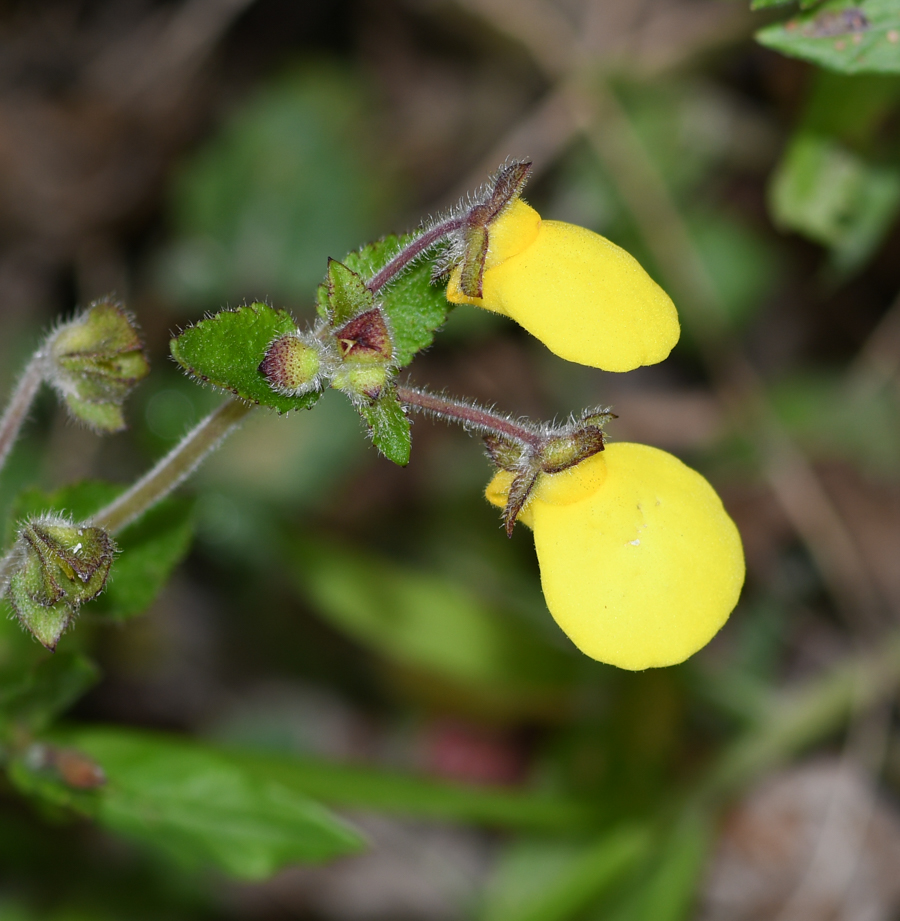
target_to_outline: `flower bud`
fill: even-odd
[[[359,315],[334,332],[334,337],[344,361],[389,363],[393,356],[393,346],[390,333],[381,310],[376,307]]]
[[[377,400],[391,376],[388,367],[383,364],[363,362],[359,364],[346,363],[336,374],[332,382],[332,387],[342,391],[355,403],[364,402],[369,402]]]
[[[280,337],[271,343],[258,369],[274,390],[285,395],[294,396],[321,389],[325,375],[323,371],[323,349],[321,343],[313,337],[297,332]]]
[[[47,352],[49,364],[48,379],[65,400],[71,414],[98,431],[115,432],[125,428],[122,405],[135,384],[149,374],[149,367],[137,328],[122,306],[103,299],[57,329],[48,341]]]
[[[6,587],[6,597],[22,623],[48,649],[55,649],[59,638],[76,614],[81,604],[96,597],[105,588],[116,547],[107,532],[100,528],[78,525],[60,516],[42,516],[23,525],[19,532],[16,548],[18,559]]]

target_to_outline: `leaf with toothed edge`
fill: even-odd
[[[377,400],[371,404],[362,404],[357,408],[369,427],[374,444],[383,455],[394,463],[404,467],[410,460],[411,444],[410,422],[393,388],[385,387]]]
[[[171,352],[176,361],[194,378],[229,392],[245,401],[270,407],[282,413],[311,407],[319,398],[321,392],[313,392],[294,397],[275,392],[260,372],[259,367],[272,340],[297,330],[297,326],[290,314],[261,303],[254,303],[232,310],[225,310],[186,329],[171,340]]]
[[[861,0],[853,4],[845,0],[829,0],[816,8],[783,22],[768,26],[756,33],[757,40],[765,46],[789,56],[803,59],[829,69],[847,74],[870,73],[900,73],[900,10],[895,0]]]
[[[374,295],[367,287],[362,277],[337,260],[329,259],[326,285],[331,321],[335,327],[343,325],[358,315],[374,307]]]
[[[424,258],[415,263],[378,293],[378,300],[390,324],[394,345],[394,360],[398,367],[404,367],[411,362],[416,353],[432,344],[435,332],[444,322],[452,306],[446,300],[444,286],[431,284],[431,260]],[[413,239],[414,235],[395,236],[390,235],[346,256],[341,261],[345,267],[365,279],[373,276]],[[328,286],[322,283],[317,292],[317,306],[320,316],[327,317],[329,308]]]

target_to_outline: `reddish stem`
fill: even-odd
[[[500,435],[535,449],[541,448],[542,440],[540,434],[531,427],[514,422],[506,417],[491,412],[481,407],[413,388],[397,385],[396,390],[400,401],[405,404],[429,412],[442,419],[458,423],[465,427],[477,430],[486,434],[492,433]]]
[[[375,293],[391,281],[413,262],[417,257],[442,239],[466,224],[468,218],[464,215],[450,218],[430,228],[415,238],[381,269],[367,284],[368,289]]]

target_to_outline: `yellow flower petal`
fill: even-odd
[[[724,624],[738,599],[744,578],[744,562],[740,536],[713,489],[704,478],[668,453],[644,445],[617,443],[608,446],[601,456],[606,476],[599,476],[584,463],[562,474],[543,477],[527,507],[540,566],[543,591],[549,610],[559,625],[583,652],[600,661],[633,670],[677,664],[704,646]],[[495,476],[489,497],[497,505],[503,483]]]
[[[520,199],[517,199],[507,206],[498,219],[493,222],[490,228],[488,253],[485,262],[485,269],[488,270],[521,252],[534,243],[542,223],[539,213]]]
[[[446,298],[453,303],[469,303],[510,316],[557,354],[568,360],[611,371],[626,371],[665,360],[681,333],[676,310],[668,296],[629,253],[594,232],[563,222],[541,221],[531,243],[522,245],[534,229],[534,211],[517,200],[490,226],[491,246],[483,279],[483,298],[467,298],[459,289],[459,267],[451,275]]]

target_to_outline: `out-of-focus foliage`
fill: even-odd
[[[898,270],[900,43],[896,4],[815,2],[687,0],[535,0],[287,4],[276,1],[42,3],[4,7],[0,105],[0,376],[3,396],[54,319],[115,290],[140,320],[152,370],[123,408],[130,431],[102,440],[64,420],[46,393],[37,401],[0,481],[7,546],[21,517],[54,508],[85,516],[110,500],[222,401],[223,388],[264,403],[176,496],[121,533],[109,584],[49,654],[0,610],[0,920],[21,921],[160,920],[456,921],[725,921],[750,915],[766,892],[770,916],[892,917],[900,903],[894,868],[900,856],[896,722],[881,706],[896,694],[900,479]],[[545,217],[589,226],[635,254],[678,306],[685,335],[667,362],[629,375],[607,375],[565,365],[502,320],[463,306],[451,313],[425,259],[379,294],[393,334],[393,360],[413,382],[541,420],[612,404],[611,438],[657,445],[681,457],[714,483],[742,532],[750,575],[740,607],[712,646],[680,667],[627,675],[577,655],[547,615],[528,534],[507,538],[482,493],[491,473],[477,443],[387,402],[357,409],[341,394],[325,393],[309,413],[282,413],[314,400],[272,396],[257,368],[272,338],[326,316],[328,256],[368,278],[403,244],[404,234],[475,187],[506,157],[535,157],[526,197]],[[769,813],[754,805],[786,785],[779,765],[813,747],[819,756]],[[217,386],[201,387],[168,358],[173,336],[178,360]],[[815,837],[826,801],[834,835]],[[856,884],[824,868],[855,866]]]
[[[895,131],[886,127],[900,97],[900,78],[880,76],[843,77],[823,72],[816,80],[801,123],[770,180],[770,207],[775,222],[784,228],[794,230],[829,248],[833,267],[840,274],[852,273],[870,258],[894,223],[900,206],[900,168],[896,165],[900,146]]]
[[[833,70],[849,74],[868,73],[900,73],[900,11],[892,0],[861,0],[855,3],[844,0],[829,0],[782,23],[769,26],[757,33],[757,39],[763,44],[782,53],[794,56]]]
[[[338,256],[379,232],[376,218],[392,200],[394,188],[383,161],[365,140],[373,124],[367,113],[367,94],[360,80],[341,68],[322,62],[297,69],[271,82],[236,112],[215,139],[184,164],[173,184],[174,239],[158,271],[163,290],[180,302],[211,308],[262,295],[283,303],[308,303],[323,273],[323,254]]]

